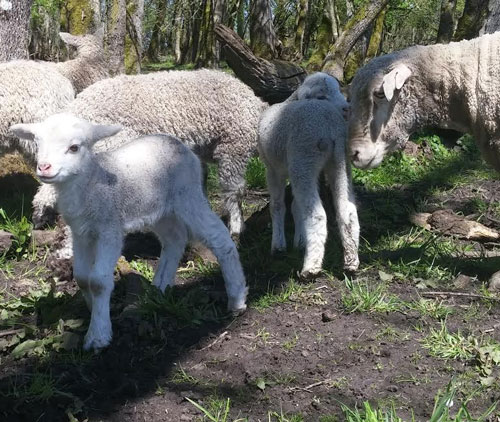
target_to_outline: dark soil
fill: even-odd
[[[440,327],[438,322],[412,311],[387,313],[345,313],[341,303],[341,292],[345,290],[343,281],[324,277],[307,286],[306,291],[260,311],[252,305],[270,289],[286,285],[288,277],[248,266],[249,259],[242,255],[250,287],[250,308],[242,317],[219,316],[193,324],[183,324],[171,316],[141,316],[130,305],[130,291],[141,290],[141,279],[125,277],[118,281],[112,300],[112,310],[114,338],[110,347],[97,354],[75,351],[18,359],[5,354],[0,357],[0,421],[17,421],[82,421],[201,421],[201,413],[185,398],[189,398],[207,407],[211,397],[231,398],[231,418],[246,417],[250,421],[268,421],[268,411],[286,414],[300,413],[305,421],[316,421],[323,415],[337,415],[342,421],[340,403],[353,407],[366,400],[388,408],[392,402],[403,420],[411,420],[411,408],[416,421],[427,421],[433,409],[435,393],[445,388],[451,379],[474,371],[473,365],[432,357],[419,342],[426,334],[417,328]],[[485,303],[473,297],[444,297],[444,301],[459,310],[448,317],[447,326],[452,330],[460,328],[476,333],[486,333],[500,342],[499,301]],[[53,284],[54,292],[64,293],[50,302],[51,309],[43,309],[43,303],[35,316],[41,330],[55,318],[89,318],[88,313],[73,281]],[[199,290],[221,314],[225,305],[224,287],[219,273],[179,280],[179,295]],[[20,262],[13,267],[14,277],[0,274],[0,288],[4,294],[23,295],[36,286],[36,280],[22,277],[32,264]],[[248,231],[240,246],[243,251],[264,232],[269,233],[269,217],[262,211],[248,220]],[[388,290],[405,300],[418,299],[424,290],[416,289],[417,280],[395,279]],[[144,245],[143,255],[154,260],[158,245],[133,237],[126,254],[135,257]],[[49,374],[54,383],[51,395],[43,400],[30,382],[36,374]],[[474,399],[468,406],[473,411],[484,410],[499,398],[499,388]],[[467,202],[467,192],[460,191],[446,201],[448,207],[462,212]],[[379,277],[378,271],[373,268],[364,270],[358,277],[374,283]],[[480,282],[473,277],[464,291],[477,291]],[[492,182],[495,186],[483,186],[486,191],[500,192],[500,182]],[[480,309],[474,317],[468,319],[466,311],[472,307]],[[361,206],[369,204],[369,195],[361,194]],[[500,229],[492,219],[484,223]],[[269,263],[283,258],[271,258],[264,253]],[[470,388],[477,386],[477,379],[471,379]],[[289,268],[292,275],[299,268]],[[448,285],[436,289],[450,289]]]

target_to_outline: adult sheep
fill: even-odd
[[[66,33],[60,33],[61,38],[67,45],[76,47],[77,53],[74,59],[58,63],[27,60],[15,60],[0,64],[0,154],[19,150],[28,161],[35,163],[35,149],[33,143],[23,141],[9,135],[8,132],[10,125],[16,122],[32,122],[41,120],[67,106],[79,91],[98,80],[109,76],[100,37],[92,35],[76,36]]]
[[[355,167],[369,169],[379,165],[386,154],[402,147],[413,132],[426,127],[448,128],[473,135],[484,159],[500,172],[500,32],[467,41],[456,42],[445,45],[417,46],[373,59],[356,74],[351,86],[351,117],[349,125],[348,146],[350,156]]]
[[[100,81],[83,91],[65,110],[81,118],[104,124],[120,124],[125,128],[121,133],[96,144],[95,151],[110,151],[120,146],[132,136],[150,133],[169,133],[179,138],[187,145],[204,161],[217,163],[223,196],[225,213],[229,215],[229,227],[231,234],[239,234],[244,227],[240,204],[245,185],[245,171],[249,158],[256,154],[257,144],[257,127],[260,114],[267,106],[243,83],[228,74],[218,71],[202,69],[203,70],[160,72],[141,75],[123,75]],[[53,205],[54,196],[49,186],[43,186],[34,200],[34,221],[37,226],[42,223]]]
[[[386,154],[402,147],[413,132],[426,127],[448,128],[473,135],[485,161],[500,172],[500,31],[468,41],[455,42],[447,45],[417,46],[373,59],[356,74],[351,86],[351,117],[349,125],[348,148],[352,162],[357,167],[367,169],[378,166]],[[499,272],[493,276],[492,281],[500,277]]]

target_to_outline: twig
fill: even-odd
[[[228,334],[228,331],[224,331],[223,333],[218,336],[215,340],[208,345],[206,346],[199,350],[202,351],[212,347],[213,346]]]
[[[292,387],[291,390],[299,390],[306,391],[310,393],[312,393],[312,391],[310,391],[310,389],[324,384],[332,382],[332,380],[330,379],[325,379],[327,380],[320,381],[309,385],[305,387]]]
[[[420,294],[425,297],[444,296],[451,296],[464,297],[481,299],[497,301],[500,301],[500,298],[490,297],[483,295],[471,293],[459,292],[424,292]]]
[[[23,329],[12,329],[10,330],[0,331],[0,337],[8,336],[14,334],[16,334],[23,331]]]

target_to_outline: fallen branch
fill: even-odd
[[[299,390],[304,391],[311,393],[313,392],[309,389],[322,385],[333,382],[332,381],[332,379],[325,379],[327,380],[320,381],[309,385],[305,387],[291,387],[290,389],[295,391]]]
[[[3,337],[11,335],[16,334],[23,331],[23,329],[12,329],[10,330],[0,331],[0,337]]]
[[[199,350],[202,351],[210,348],[213,346],[228,334],[228,331],[224,331],[223,333],[218,336],[215,340],[208,345],[204,347],[201,349]]]
[[[456,297],[463,297],[467,298],[482,299],[495,301],[499,301],[500,303],[500,298],[491,297],[483,295],[473,293],[457,292],[424,292],[420,294],[425,297],[446,296],[451,297],[455,296]]]

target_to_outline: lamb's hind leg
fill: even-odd
[[[174,286],[175,276],[181,258],[185,249],[188,237],[186,228],[183,222],[178,219],[174,216],[170,216],[162,219],[154,226],[154,231],[158,237],[162,245],[161,253],[159,263],[154,277],[153,284],[163,292],[167,286]]]
[[[317,275],[321,272],[327,236],[327,227],[326,214],[319,195],[317,183],[319,174],[321,169],[321,163],[312,162],[308,164],[302,160],[300,162],[292,163],[289,170],[289,175],[292,187],[292,191],[297,209],[302,218],[303,225],[302,229],[305,243],[305,253],[303,267],[301,273],[301,277],[306,278],[310,278]]]
[[[228,297],[228,309],[237,315],[246,309],[246,302],[247,288],[245,278],[236,247],[227,229],[220,219],[210,208],[207,201],[202,195],[200,190],[199,195],[188,201],[184,201],[183,206],[184,210],[179,216],[183,221],[194,238],[198,239],[208,246],[213,252],[217,258],[220,265],[223,276]]]
[[[332,195],[336,211],[336,215],[337,223],[344,252],[344,269],[348,271],[356,271],[359,265],[359,259],[358,254],[360,229],[352,184],[350,174],[350,166],[346,161],[343,153],[337,153],[333,162],[326,165],[325,172],[332,191]]]
[[[271,251],[272,253],[286,250],[285,225],[285,214],[286,210],[285,199],[286,175],[284,172],[269,165],[267,165],[266,175],[269,193],[270,195],[270,207],[272,223],[272,238]]]

